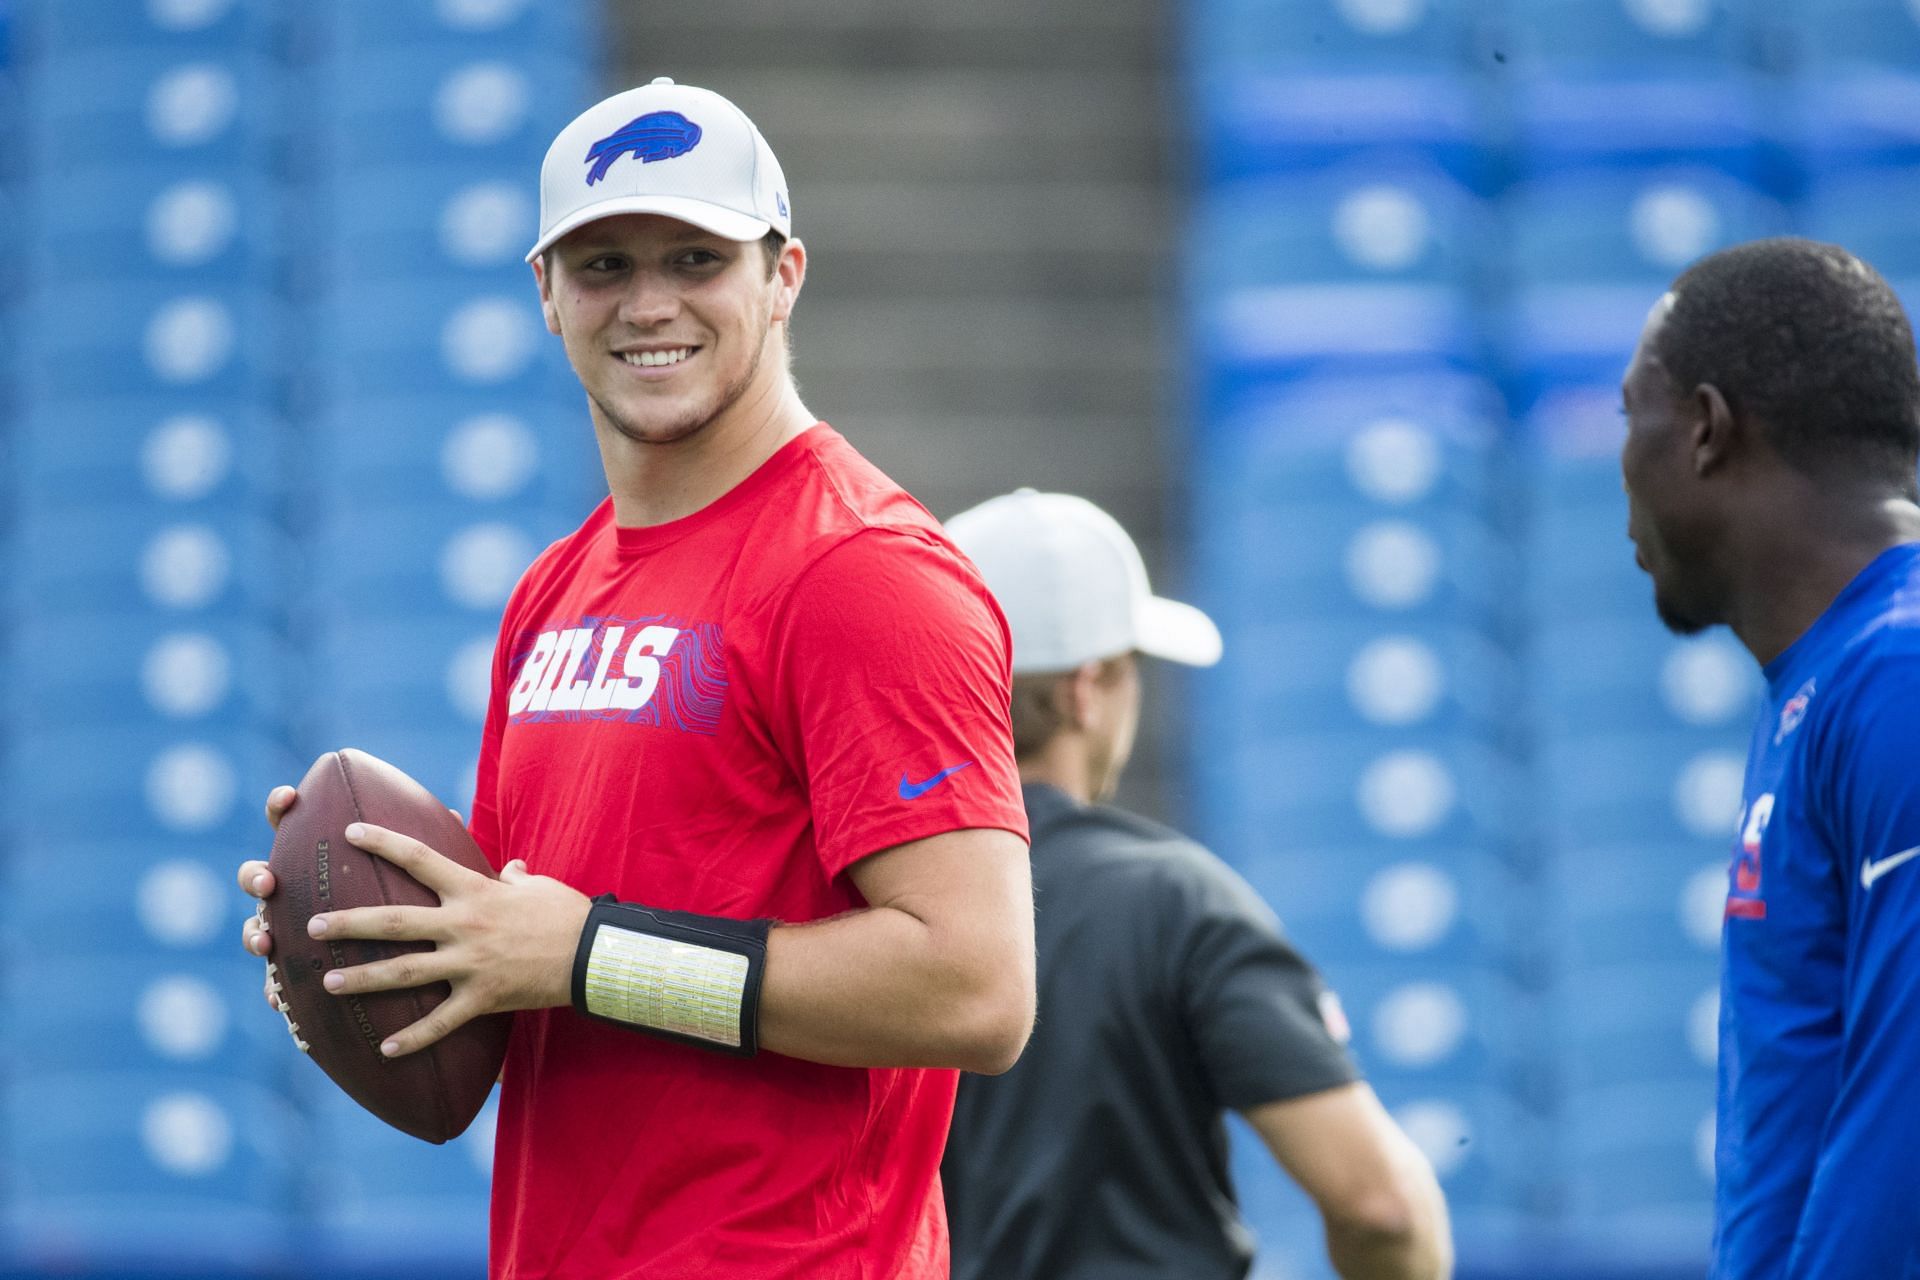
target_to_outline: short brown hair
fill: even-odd
[[[1067,718],[1060,701],[1060,684],[1074,675],[1073,671],[1018,675],[1013,678],[1011,693],[1011,717],[1016,761],[1026,761],[1038,754],[1066,727]],[[1099,660],[1096,680],[1104,686],[1120,678],[1126,662],[1125,655]]]

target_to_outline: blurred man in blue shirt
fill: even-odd
[[[1871,268],[1836,246],[1779,238],[1733,247],[1690,267],[1652,310],[1622,385],[1629,431],[1621,454],[1633,539],[1663,622],[1682,635],[1727,624],[1763,666],[1768,693],[1751,743],[1724,918],[1713,1280],[1909,1280],[1920,1275],[1920,504],[1920,378],[1910,323],[1890,287]]]

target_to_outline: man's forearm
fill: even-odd
[[[989,1074],[1005,1070],[1018,1054],[1031,1027],[1031,943],[1024,956],[983,936],[948,938],[922,920],[897,908],[877,906],[818,923],[772,930],[760,1015],[761,1046],[767,1050],[831,1065],[951,1067]]]
[[[1326,1239],[1329,1258],[1342,1280],[1445,1280],[1453,1274],[1453,1250],[1444,1197],[1424,1158],[1400,1160],[1401,1202],[1405,1211],[1404,1220],[1347,1223],[1328,1217]]]

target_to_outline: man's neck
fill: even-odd
[[[1049,786],[1067,795],[1082,805],[1093,804],[1095,789],[1090,760],[1082,744],[1072,734],[1061,734],[1040,748],[1038,752],[1017,764],[1022,785],[1039,784]]]
[[[1920,508],[1907,498],[1882,495],[1809,503],[1809,517],[1792,525],[1769,525],[1738,551],[1727,609],[1727,624],[1762,665],[1770,663],[1807,632],[1853,579],[1883,552],[1897,545],[1920,541]]]
[[[721,415],[690,435],[671,443],[651,444],[632,441],[599,420],[599,409],[593,409],[602,458],[614,506],[615,523],[626,528],[659,525],[694,514],[719,499],[758,470],[774,453],[816,423],[784,371],[764,389],[752,388]]]

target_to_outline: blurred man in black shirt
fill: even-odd
[[[1098,803],[1111,796],[1131,750],[1141,702],[1136,654],[1207,666],[1220,657],[1220,633],[1198,609],[1152,596],[1137,549],[1115,521],[1082,498],[1023,490],[980,505],[948,522],[950,535],[977,564],[1007,614],[1013,635],[1015,743],[1032,830],[1040,989],[1038,1026],[1020,1062],[1000,1078],[963,1076],[943,1171],[956,1280],[1129,1280],[1134,1277],[1240,1280],[1254,1255],[1229,1182],[1224,1111],[1239,1110],[1322,1212],[1330,1260],[1346,1280],[1440,1280],[1452,1271],[1445,1205],[1429,1164],[1385,1112],[1347,1053],[1345,1019],[1316,972],[1283,938],[1274,915],[1249,885],[1210,852],[1166,828]]]

